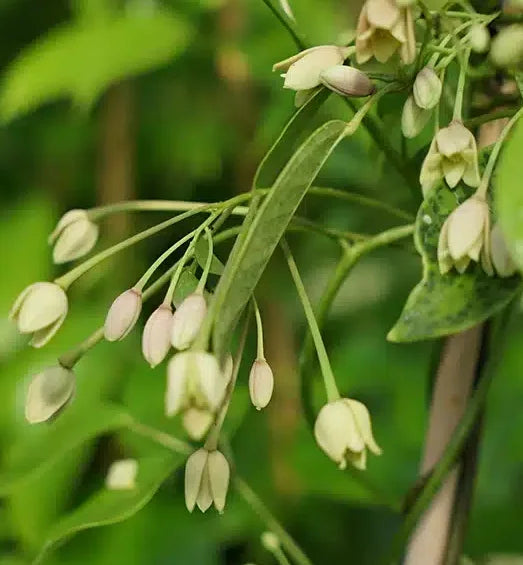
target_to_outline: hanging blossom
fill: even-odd
[[[366,0],[360,13],[356,35],[356,57],[359,64],[365,63],[374,56],[381,64],[385,62],[398,50],[403,63],[408,64],[414,62],[416,54],[416,44],[413,15],[411,6],[401,6],[394,0]]]

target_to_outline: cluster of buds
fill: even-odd
[[[416,43],[412,7],[394,0],[366,0],[361,10],[358,22],[356,36],[356,55],[358,63],[362,64],[374,57],[380,62],[385,63],[398,49],[403,63],[408,64],[413,63],[416,55]]]
[[[284,87],[296,91],[296,107],[301,106],[319,85],[323,85],[341,95],[353,97],[364,97],[374,93],[375,87],[366,74],[352,67],[344,66],[343,63],[350,52],[350,48],[333,45],[323,45],[314,47],[303,51],[289,58],[279,62],[273,66],[273,71],[283,72],[284,82]]]
[[[367,449],[376,455],[381,455],[381,450],[373,436],[370,415],[364,404],[355,400],[346,398],[341,398],[328,403],[321,409],[315,422],[314,433],[317,442],[324,452],[343,469],[349,464],[361,470],[366,469]]]
[[[437,105],[441,96],[442,88],[441,80],[431,66],[426,66],[417,74],[413,86],[412,94],[408,98],[404,105],[402,115],[402,132],[405,137],[409,138],[413,138],[419,134],[428,122],[432,114],[432,111]]]
[[[461,180],[470,187],[477,187],[480,183],[477,148],[474,136],[460,121],[454,120],[447,127],[440,129],[433,138],[428,152],[423,163],[420,174],[420,183],[425,196],[444,178],[450,188],[455,188]]]

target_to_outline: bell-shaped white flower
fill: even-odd
[[[212,354],[201,351],[188,351],[175,354],[169,363],[166,396],[166,416],[172,416],[183,410],[194,407],[215,412],[223,399],[228,382],[216,359]]]
[[[230,470],[228,462],[221,452],[217,450],[209,451],[202,448],[194,452],[187,460],[185,471],[185,499],[187,508],[191,513],[196,505],[203,513],[213,504],[220,514],[224,510],[229,483],[230,475]]]
[[[368,449],[377,456],[382,453],[373,436],[370,417],[367,408],[360,402],[350,399],[342,398],[331,402],[322,407],[315,422],[314,432],[316,440],[323,451],[344,470],[348,462],[358,469],[366,469],[366,453]]]
[[[29,386],[26,399],[25,414],[27,421],[32,424],[44,422],[48,420],[66,405],[73,397],[75,390],[76,381],[74,372],[59,365],[44,370],[33,378]]]
[[[415,103],[419,108],[426,109],[432,109],[437,105],[441,96],[442,88],[442,84],[440,79],[432,67],[426,65],[417,75],[413,87],[413,94]]]
[[[141,311],[142,305],[142,296],[140,291],[133,288],[125,291],[114,300],[109,310],[105,321],[104,332],[104,336],[107,341],[116,341],[124,339],[130,333],[137,321]]]
[[[491,231],[490,238],[490,257],[494,271],[499,277],[509,277],[514,275],[517,271],[517,267],[507,247],[506,242],[499,223],[495,223]]]
[[[185,430],[190,438],[195,441],[200,441],[206,434],[214,420],[214,413],[206,409],[202,409],[192,406],[184,410],[182,417],[182,423]]]
[[[336,65],[341,65],[344,61],[348,52],[347,48],[334,45],[321,45],[305,50],[287,59],[277,63],[273,67],[273,71],[281,71],[285,72],[284,88],[300,91],[313,89],[321,84],[320,77],[321,73],[327,69]]]
[[[321,72],[320,77],[322,84],[331,90],[343,96],[356,97],[363,97],[368,96],[375,91],[375,86],[365,73],[352,67],[343,65],[335,65]]]
[[[58,330],[66,317],[68,309],[68,302],[66,293],[58,284],[47,282],[38,282],[27,287],[17,298],[9,314],[10,319],[16,322],[19,332],[23,334],[33,334],[30,344],[37,348],[46,344]]]
[[[452,121],[447,128],[440,129],[433,139],[427,155],[423,163],[420,174],[420,181],[424,195],[434,188],[440,181],[444,177],[449,187],[453,188],[462,180],[466,184],[472,187],[478,186],[480,182],[476,141],[472,133],[459,121]]]
[[[65,263],[79,258],[89,253],[95,245],[98,238],[99,230],[98,226],[89,219],[88,213],[84,210],[71,210],[62,217],[54,230],[49,237],[49,245],[54,244],[53,255],[53,261],[57,264]]]
[[[249,389],[251,401],[258,411],[260,410],[268,405],[272,396],[274,385],[274,377],[271,368],[265,359],[259,358],[252,365],[249,377]]]
[[[136,478],[138,471],[138,462],[134,459],[124,459],[113,462],[110,467],[106,476],[105,483],[106,488],[110,490],[133,490],[136,486]]]
[[[173,318],[172,310],[169,305],[163,304],[150,315],[145,325],[142,337],[142,351],[144,357],[151,367],[155,367],[164,360],[171,346],[171,334]]]
[[[182,350],[188,349],[196,337],[207,314],[207,305],[203,294],[196,292],[185,298],[175,312],[173,316],[171,332],[171,341],[172,345],[175,349]]]
[[[483,198],[474,195],[458,206],[446,219],[441,230],[438,243],[438,260],[440,271],[443,275],[455,267],[461,274],[465,271],[471,261],[480,262],[488,275],[492,274],[492,267],[489,255],[490,243],[490,214],[488,205]]]
[[[385,62],[399,49],[402,61],[407,65],[414,61],[416,53],[416,43],[412,10],[410,6],[404,7],[400,6],[393,0],[366,0],[361,10],[358,22],[356,36],[356,55],[358,63],[362,64],[374,57],[380,62]]]
[[[422,131],[430,119],[431,111],[426,109],[421,108],[416,104],[412,95],[407,98],[407,99],[403,107],[401,125],[403,135],[407,138],[414,138]]]

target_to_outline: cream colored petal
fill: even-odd
[[[384,63],[393,55],[400,45],[398,41],[387,32],[378,30],[374,35],[372,41],[372,47],[375,57],[379,62]]]
[[[429,193],[440,181],[443,177],[443,171],[441,165],[442,158],[437,151],[435,138],[434,138],[427,154],[424,160],[421,168],[419,181],[422,187],[424,197],[426,197]]]
[[[462,160],[451,160],[443,157],[442,163],[442,167],[445,179],[447,183],[450,188],[455,188],[461,179],[464,173],[466,168],[466,163]]]
[[[448,246],[450,254],[454,261],[459,261],[469,254],[467,253],[483,232],[485,220],[485,203],[475,198],[470,198],[455,209],[449,217],[448,236]]]
[[[57,285],[53,283],[44,282],[32,285],[31,290],[25,294],[17,312],[17,316],[18,328],[21,333],[31,333],[48,327],[53,324],[67,312],[68,304],[67,297],[64,291]]]
[[[315,51],[298,60],[288,70],[285,77],[284,88],[296,90],[308,90],[316,87],[320,85],[320,75],[322,71],[336,65],[343,63],[344,58],[338,48],[334,48],[329,50]]]
[[[184,299],[173,315],[171,327],[171,341],[172,345],[175,349],[182,350],[188,349],[196,337],[207,314],[207,306],[205,298],[201,293],[195,292]]]
[[[89,253],[95,245],[98,239],[99,229],[97,225],[88,221],[83,222],[75,222],[66,227],[57,240],[53,250],[53,262],[56,264],[62,264],[79,258]]]
[[[224,511],[230,476],[230,470],[229,465],[226,459],[220,451],[210,451],[207,465],[210,483],[210,488],[215,508],[221,513]]]
[[[185,472],[185,481],[184,485],[185,491],[185,500],[187,509],[192,512],[200,493],[204,472],[208,457],[208,451],[204,449],[199,449],[190,455],[186,463]]]
[[[401,48],[400,55],[402,60],[404,64],[411,64],[415,61],[416,57],[416,42],[414,22],[411,8],[410,6],[405,9],[406,29],[406,39]]]
[[[35,348],[40,348],[47,344],[54,336],[58,331],[63,323],[66,317],[66,313],[64,313],[55,323],[33,333],[30,341],[30,345]]]
[[[450,157],[463,152],[471,147],[471,143],[475,143],[472,133],[459,121],[452,121],[448,127],[440,129],[436,135],[436,140],[439,153],[447,157]]]
[[[481,251],[483,247],[484,239],[483,231],[474,243],[469,249],[467,254],[469,258],[473,261],[478,262],[479,260]]]
[[[207,511],[210,507],[212,503],[212,495],[209,474],[208,462],[203,471],[202,479],[196,503],[198,507],[203,513]]]
[[[210,411],[193,407],[190,407],[184,411],[182,421],[184,428],[191,439],[195,441],[200,441],[209,429],[214,419],[214,415]]]
[[[65,213],[60,219],[55,228],[48,238],[48,243],[53,244],[60,234],[66,227],[75,222],[80,221],[89,221],[88,215],[86,211],[81,209],[74,209]]]
[[[366,445],[370,450],[370,451],[376,455],[381,455],[382,451],[380,447],[377,444],[373,436],[371,420],[368,410],[364,404],[358,401],[351,399],[345,399],[345,401],[353,412],[355,416],[356,424],[360,432],[364,439]]]
[[[167,374],[167,384],[165,400],[165,412],[168,417],[175,415],[187,402],[187,392],[188,364],[190,353],[178,353],[172,357],[168,365]]]
[[[463,174],[463,182],[471,187],[475,187],[479,186],[480,182],[480,176],[477,157],[477,153],[473,152],[474,157],[471,161],[467,163],[465,170]]]
[[[336,50],[340,53],[340,56],[343,56],[343,48],[333,45],[321,45],[319,46],[311,47],[273,65],[273,72],[278,71],[286,71],[296,62],[305,56],[311,53],[316,52],[325,52],[329,51]]]
[[[213,354],[201,352],[191,353],[192,357],[190,362],[191,366],[191,373],[190,378],[194,383],[197,388],[197,394],[202,397],[196,399],[199,403],[213,411],[218,407],[222,400],[224,395],[227,383],[221,371],[217,360]]]
[[[357,469],[362,470],[366,470],[367,452],[366,448],[358,453],[347,453],[347,462]]]
[[[366,16],[369,24],[375,27],[390,30],[400,18],[401,12],[399,8],[393,0],[366,0]]]

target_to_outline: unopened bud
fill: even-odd
[[[513,24],[501,30],[497,36],[493,40],[490,55],[495,64],[501,67],[516,68],[523,66],[523,24]]]
[[[401,124],[402,132],[405,137],[410,139],[416,137],[424,128],[430,119],[431,111],[418,107],[414,100],[413,96],[409,96],[406,101],[403,107]]]
[[[112,342],[124,339],[130,333],[137,321],[141,311],[142,303],[142,299],[141,292],[133,288],[124,292],[115,299],[109,310],[105,321],[104,332],[105,339]]]
[[[499,223],[496,223],[492,229],[490,237],[490,256],[494,270],[499,277],[508,277],[512,276],[516,273],[517,269],[516,265],[508,249]]]
[[[186,297],[176,310],[173,316],[171,334],[171,342],[173,347],[179,350],[185,350],[191,345],[198,333],[207,313],[207,306],[205,298],[201,293],[196,292]]]
[[[138,462],[134,459],[125,459],[113,462],[107,472],[105,483],[108,490],[133,490],[136,486],[136,478],[138,470]]]
[[[258,411],[260,410],[268,405],[272,396],[274,385],[274,380],[273,373],[269,365],[265,359],[257,359],[252,366],[249,377],[249,389],[251,401]]]
[[[173,315],[170,306],[163,304],[153,312],[147,321],[144,328],[142,339],[142,350],[144,357],[149,364],[154,367],[162,362],[165,358],[171,346],[171,335]]]
[[[47,369],[35,376],[31,382],[27,394],[25,410],[25,415],[28,422],[32,424],[44,422],[48,420],[68,403],[74,394],[75,388],[75,377],[74,372],[59,365]]]
[[[474,24],[470,29],[469,36],[470,46],[472,50],[477,53],[484,53],[488,51],[490,44],[490,35],[488,30],[485,25],[478,24]]]
[[[335,65],[323,71],[320,75],[320,80],[326,87],[343,96],[356,97],[364,97],[370,95],[375,91],[375,87],[366,74],[352,67],[341,65]]]
[[[53,261],[57,264],[65,263],[76,259],[88,254],[95,245],[98,238],[99,231],[98,226],[89,219],[88,213],[84,210],[71,210],[64,215],[58,223],[55,229],[49,237],[49,244],[54,244],[53,255]]]
[[[413,87],[413,92],[414,100],[417,106],[423,109],[432,109],[437,105],[441,96],[442,88],[442,83],[435,71],[429,66],[425,66],[417,75]]]
[[[216,450],[208,451],[202,448],[194,452],[187,460],[185,472],[185,499],[187,508],[191,513],[196,505],[204,513],[213,503],[218,512],[222,513],[224,509],[230,476],[230,470],[229,465],[222,453]]]
[[[17,298],[9,314],[10,319],[16,322],[19,332],[23,334],[32,334],[31,345],[37,348],[46,344],[55,334],[65,319],[68,309],[67,295],[61,287],[54,283],[46,282],[38,282],[27,287]]]

